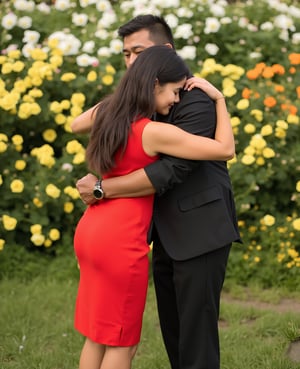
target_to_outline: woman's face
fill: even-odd
[[[169,112],[174,103],[178,103],[180,99],[179,94],[180,90],[184,87],[186,81],[186,77],[180,81],[173,83],[167,83],[161,86],[157,80],[155,87],[154,93],[155,97],[155,104],[156,108],[155,111],[161,115],[165,115],[169,114]]]

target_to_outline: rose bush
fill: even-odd
[[[177,51],[187,62],[195,74],[207,78],[221,88],[227,100],[236,139],[236,157],[228,163],[235,193],[240,227],[245,244],[233,248],[228,273],[244,283],[249,277],[258,278],[266,284],[275,283],[282,280],[294,280],[300,266],[300,213],[299,113],[300,85],[300,9],[296,1],[258,0],[236,3],[223,0],[142,0],[131,0],[119,2],[104,0],[58,0],[51,2],[34,2],[30,0],[0,2],[1,17],[0,40],[1,49],[0,62],[0,190],[1,198],[0,245],[3,254],[13,244],[32,250],[37,249],[56,254],[71,247],[74,228],[84,208],[75,187],[76,179],[87,173],[84,158],[87,136],[73,134],[70,130],[70,123],[77,115],[97,102],[113,89],[124,69],[121,53],[123,45],[117,36],[117,27],[138,14],[149,13],[163,15],[173,30]]]

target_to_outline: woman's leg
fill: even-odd
[[[81,354],[80,359],[79,365],[79,369],[100,369],[102,361],[104,356],[105,350],[105,346],[94,342],[88,338],[86,338]]]
[[[137,350],[137,345],[133,346],[127,347],[118,347],[106,346],[105,351],[105,352],[100,369],[130,369],[133,358]]]

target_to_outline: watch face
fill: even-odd
[[[93,192],[95,198],[98,199],[102,199],[103,195],[103,191],[100,189],[95,189]]]

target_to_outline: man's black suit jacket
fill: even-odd
[[[167,253],[175,260],[185,260],[217,249],[233,242],[241,242],[237,224],[235,207],[230,178],[227,169],[226,162],[218,161],[193,161],[161,155],[161,159],[145,168],[146,173],[157,192],[154,204],[153,222],[149,236],[149,241],[153,240],[154,235],[153,228],[157,231]],[[179,104],[175,105],[167,117],[156,117],[157,121],[164,120],[170,122],[191,133],[208,137],[214,137],[216,122],[216,116],[215,103],[201,90],[196,88],[188,92],[183,90]]]

